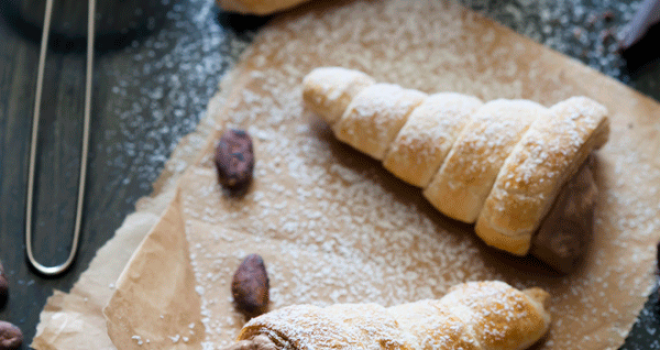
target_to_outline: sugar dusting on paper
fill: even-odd
[[[657,190],[637,191],[643,184],[660,182],[660,168],[632,134],[615,127],[609,144],[601,152],[601,193],[595,228],[600,235],[582,270],[564,278],[518,268],[529,260],[507,267],[507,258],[488,251],[468,230],[440,217],[425,205],[418,190],[396,181],[376,162],[334,141],[321,122],[302,107],[300,84],[304,75],[318,65],[334,65],[363,70],[378,80],[428,92],[453,91],[477,96],[485,101],[497,98],[526,98],[548,105],[584,91],[563,81],[566,77],[546,75],[544,53],[530,49],[524,42],[500,41],[496,27],[482,23],[483,19],[444,2],[389,1],[385,2],[358,2],[293,16],[262,32],[246,57],[248,85],[226,104],[225,125],[244,127],[254,136],[257,158],[254,187],[243,199],[231,199],[221,194],[209,156],[189,175],[196,180],[181,183],[186,228],[203,307],[202,314],[206,332],[205,349],[218,349],[232,342],[245,320],[233,309],[229,287],[232,273],[245,255],[256,252],[264,257],[271,280],[271,309],[302,302],[321,306],[345,302],[375,302],[385,306],[443,295],[451,285],[472,280],[501,279],[519,288],[539,286],[552,293],[553,329],[542,347],[549,349],[572,347],[590,348],[619,347],[651,285],[652,259],[655,247],[636,243],[653,240],[659,229]],[[621,124],[622,115],[612,115],[614,127]],[[643,167],[630,175],[630,167]]]

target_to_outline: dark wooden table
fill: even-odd
[[[41,308],[54,289],[68,291],[88,265],[98,248],[111,237],[126,215],[133,211],[137,199],[150,193],[151,186],[177,142],[182,136],[192,131],[203,116],[207,101],[216,91],[221,76],[249,43],[265,19],[231,16],[219,12],[210,0],[181,0],[174,4],[163,22],[129,40],[104,46],[96,55],[88,178],[82,237],[76,262],[67,274],[58,278],[43,278],[27,267],[24,250],[24,217],[30,134],[39,45],[39,33],[17,25],[0,13],[0,256],[11,281],[10,301],[0,312],[0,319],[10,321],[23,329],[27,345],[32,341]],[[60,41],[53,41],[47,62],[38,160],[37,201],[35,205],[35,253],[44,264],[53,264],[64,260],[70,246],[77,187],[85,68],[84,46]],[[465,4],[536,40],[576,58],[660,100],[660,64],[651,64],[636,72],[629,72],[620,56],[616,52],[607,30],[619,30],[632,14],[638,1],[606,1],[568,0],[542,4],[519,0],[497,1],[476,1],[462,0]],[[650,298],[624,349],[660,349],[660,312],[656,293]]]

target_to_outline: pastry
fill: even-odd
[[[453,287],[447,295],[437,300],[425,300],[386,308],[375,304],[338,304],[323,308],[309,305],[296,305],[282,308],[253,319],[244,326],[239,335],[236,343],[226,350],[268,350],[381,349],[386,350],[463,349],[504,350],[525,349],[535,343],[547,332],[550,322],[550,316],[545,309],[545,303],[549,296],[545,291],[535,288],[520,291],[502,282],[470,282]]]
[[[244,14],[265,15],[284,10],[294,7],[309,0],[216,0],[219,7],[226,11]]]
[[[383,162],[385,168],[407,183],[423,188],[423,196],[444,215],[475,225],[476,234],[489,245],[522,257],[529,253],[537,231],[561,190],[570,184],[589,155],[608,141],[609,129],[607,111],[602,105],[585,97],[573,97],[548,108],[528,100],[496,100],[485,103],[474,97],[455,93],[440,93],[432,95],[390,84],[377,83],[362,72],[336,67],[316,68],[303,79],[303,98],[307,106],[327,122],[338,139]],[[562,271],[570,263],[553,261],[561,256],[541,253],[543,261]],[[585,209],[586,204],[594,202],[591,198],[579,206],[581,215],[593,216],[593,205]],[[588,233],[579,231],[573,235],[584,236]],[[570,261],[576,260],[572,253]]]

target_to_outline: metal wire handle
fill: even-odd
[[[44,266],[35,259],[32,248],[32,218],[35,168],[39,125],[45,63],[54,0],[47,0],[41,43],[33,118],[27,194],[25,234],[27,256],[31,265],[42,274],[52,276],[60,274],[67,270],[73,262],[77,252],[81,228],[83,206],[87,164],[91,106],[93,59],[94,48],[95,12],[96,0],[89,0],[88,19],[87,52],[85,97],[82,149],[77,202],[75,225],[71,250],[65,262],[55,266]]]

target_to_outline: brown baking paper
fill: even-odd
[[[257,161],[254,184],[244,198],[230,198],[219,188],[210,157],[217,133],[210,138],[198,165],[191,167],[179,182],[177,199],[162,220],[169,222],[168,229],[155,228],[124,271],[106,311],[112,341],[120,349],[170,348],[215,349],[231,343],[245,320],[232,306],[229,288],[231,276],[245,254],[256,252],[264,257],[270,277],[272,309],[296,303],[377,302],[386,306],[424,298],[440,298],[452,284],[473,280],[500,279],[520,288],[540,285],[551,293],[552,330],[538,348],[614,349],[620,346],[651,289],[654,247],[660,232],[658,193],[660,174],[658,104],[621,84],[449,2],[392,0],[343,2],[317,5],[280,17],[263,30],[234,73],[233,88],[226,102],[210,109],[221,129],[231,125],[246,128],[255,140]],[[525,98],[549,105],[573,95],[587,95],[609,107],[613,130],[608,144],[598,153],[596,177],[600,192],[596,214],[595,238],[580,268],[569,276],[559,276],[532,258],[515,258],[486,247],[468,226],[445,218],[422,199],[420,190],[401,183],[373,160],[337,142],[322,121],[302,107],[300,81],[314,66],[335,65],[363,70],[379,80],[429,92],[452,91],[475,95],[485,100],[500,98]],[[156,287],[145,286],[151,273],[166,276],[171,263],[183,264],[187,255],[194,272],[194,286],[181,283],[191,276],[178,272]],[[189,252],[183,244],[161,244],[167,235],[173,243],[187,237]],[[148,264],[146,259],[162,259],[162,264]],[[181,300],[191,300],[192,305],[181,308]],[[194,320],[192,327],[179,320]],[[140,253],[148,248],[151,258]],[[131,291],[142,291],[132,299]]]
[[[111,319],[118,319],[122,321],[108,324],[109,335],[139,333],[130,337],[134,345],[149,345],[159,349],[185,349],[200,343],[204,334],[200,316],[200,298],[195,292],[195,279],[188,253],[188,243],[185,235],[181,234],[185,229],[178,195],[170,206],[163,214],[162,218],[138,248],[130,263],[130,268],[125,270],[117,281],[119,287],[114,294],[106,311],[106,316]],[[163,344],[162,334],[173,334],[168,344]],[[117,345],[121,350],[125,347]],[[156,340],[151,344],[151,338]]]

